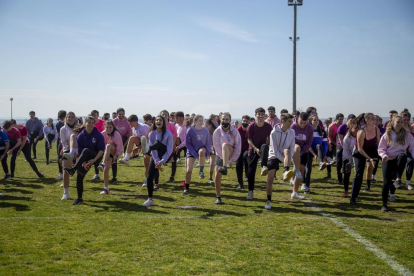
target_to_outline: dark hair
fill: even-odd
[[[267,108],[269,109],[267,110],[271,110],[275,111],[275,107],[271,106]]]
[[[115,112],[113,112],[112,115],[117,115],[117,113]]]
[[[313,108],[314,109],[317,111],[318,110],[314,107],[308,107],[306,111],[307,114],[308,112],[308,114],[312,113]]]
[[[322,129],[319,124],[319,122],[316,129],[317,130],[320,136],[322,136],[323,132],[322,133]],[[319,116],[317,115],[311,115],[309,118],[310,123],[312,124],[311,121],[313,121],[313,118],[317,117],[319,121]]]
[[[343,119],[344,115],[342,113],[338,113],[335,118],[335,120],[337,120],[342,117]]]
[[[265,110],[261,107],[257,108],[255,111],[255,115],[259,113],[265,113]]]
[[[160,118],[161,118],[163,122],[162,131],[161,141],[163,140],[166,130],[166,123],[164,117],[160,116],[162,115],[157,115],[159,116],[155,117],[154,122],[153,126],[152,124],[152,129],[150,130],[156,131],[157,129],[157,127],[155,123],[156,118]],[[163,112],[162,110],[161,112]]]
[[[104,113],[104,114],[102,118],[103,120],[108,121],[110,118],[110,114],[108,113]]]
[[[179,111],[175,113],[175,117],[185,118],[184,117],[184,113],[181,111]]]
[[[51,126],[53,131],[54,127],[53,120],[52,118],[48,118],[46,121],[46,125],[47,125],[49,120],[53,121],[52,122],[52,126]]]
[[[58,113],[58,119],[64,119],[66,116],[67,112],[64,110],[60,110]]]
[[[283,109],[279,112],[282,114],[285,113],[289,113],[287,109]]]
[[[193,117],[189,117],[191,118],[187,118],[185,121],[185,126],[188,128],[192,126],[193,125],[193,121],[194,121]]]
[[[217,115],[213,114],[212,113],[209,117],[209,120],[214,120]]]
[[[168,118],[170,113],[166,110],[161,110],[163,111],[160,111],[159,115],[161,115],[161,113],[166,112],[168,114]]]
[[[3,122],[3,129],[7,129],[11,127],[12,124],[10,120],[7,120]]]
[[[30,111],[29,114],[29,115],[33,113],[35,116],[35,112],[34,111]]]
[[[300,114],[300,112],[296,110],[297,111],[293,111],[292,115],[294,115],[299,116]]]
[[[99,117],[99,111],[95,110],[92,110],[90,114],[90,115],[94,116],[95,112]]]
[[[242,121],[244,119],[250,120],[250,116],[246,115],[243,115],[242,117]]]
[[[280,121],[281,119],[281,121],[285,121],[289,119],[293,119],[294,117],[294,116],[288,113],[284,113],[282,114],[281,115]]]
[[[11,119],[10,121],[13,126],[13,124],[16,125],[16,120],[15,119]]]
[[[114,136],[115,131],[116,131],[120,132],[119,131],[112,120],[109,120],[105,122],[105,129],[107,125],[112,125],[113,129],[113,132],[110,134],[108,133],[106,134],[112,137]]]
[[[309,118],[309,114],[305,112],[301,112],[303,113],[300,113],[299,118],[304,121],[307,121]]]
[[[349,114],[347,118],[347,120],[351,119],[355,119],[357,117],[353,114]]]
[[[176,116],[176,112],[171,112],[170,117],[174,117],[173,116],[175,117]]]
[[[138,122],[138,116],[134,114],[133,114],[129,116],[127,120],[129,122]]]
[[[79,125],[74,128],[74,132],[79,133],[84,129],[86,128],[86,121],[89,120],[93,120],[95,121],[94,117],[90,115],[87,115],[85,119],[85,123],[82,122],[82,118],[80,117],[77,118],[79,122]]]
[[[391,110],[391,111],[388,112],[390,113],[397,114],[399,113],[395,110]]]
[[[143,114],[143,120],[145,121],[149,120],[153,120],[153,116],[149,114],[145,114],[144,116]]]
[[[118,108],[116,111],[117,114],[122,111],[125,113],[125,112],[124,108]]]

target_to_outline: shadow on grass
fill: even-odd
[[[160,214],[168,214],[168,212],[161,211],[150,208],[144,207],[137,203],[133,203],[125,201],[90,201],[85,204],[92,207],[103,209],[100,211],[120,212],[125,211],[144,212]]]
[[[16,212],[17,211],[29,211],[30,209],[27,205],[14,203],[6,202],[0,202],[0,209],[5,208],[14,208]],[[6,199],[10,199],[10,198],[6,196],[2,197]]]
[[[31,191],[21,189],[11,188],[7,188],[7,186],[4,190],[8,193],[16,193],[29,194],[33,194],[33,192]]]
[[[17,181],[13,180],[12,181],[8,181],[5,185],[7,184],[8,185],[12,185],[17,187],[21,187],[35,189],[43,189],[45,188],[41,185],[31,184],[22,183],[21,181]]]

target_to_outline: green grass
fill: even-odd
[[[61,202],[62,190],[54,179],[57,175],[56,159],[52,158],[51,165],[45,166],[43,145],[39,144],[37,165],[46,175],[46,179],[38,180],[22,156],[18,157],[15,179],[0,182],[0,190],[4,195],[0,200],[0,275],[49,274],[63,274],[180,275],[196,274],[235,275],[322,275],[397,275],[390,267],[328,219],[315,212],[307,201],[290,201],[291,187],[278,181],[274,183],[273,205],[271,211],[265,210],[265,178],[258,172],[254,201],[245,200],[247,192],[234,190],[237,183],[234,169],[229,169],[229,175],[224,177],[222,197],[225,204],[220,206],[214,205],[215,197],[214,187],[198,179],[198,174],[194,171],[190,194],[184,198],[178,182],[184,179],[183,163],[179,163],[175,184],[165,184],[170,172],[170,166],[161,173],[159,192],[155,192],[154,200],[157,205],[147,209],[140,206],[147,199],[147,190],[141,186],[143,179],[143,159],[131,160],[131,166],[118,165],[119,183],[111,186],[109,196],[99,195],[104,183],[91,183],[92,171],[86,176],[84,197],[85,205],[72,206],[73,200]],[[337,217],[408,269],[414,272],[413,191],[398,190],[396,194],[397,202],[390,204],[391,213],[380,213],[382,181],[374,185],[371,193],[361,192],[359,207],[351,207],[348,199],[342,198],[342,190],[334,179],[327,182],[323,178],[325,172],[321,172],[315,167],[308,201],[314,203],[324,211]],[[71,179],[70,196],[76,199],[75,176]],[[198,206],[197,209],[181,210],[179,206]],[[382,180],[380,168],[377,175],[378,180]]]

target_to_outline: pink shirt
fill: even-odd
[[[102,133],[103,137],[104,137],[105,145],[107,145],[109,144],[114,146],[116,150],[114,158],[120,156],[123,151],[123,143],[121,135],[118,131],[115,131],[113,136],[109,136],[106,132],[106,130],[105,129]]]
[[[95,126],[99,132],[102,132],[105,128],[104,126],[105,120],[99,119],[98,123],[95,124]]]
[[[113,121],[113,122],[117,128],[121,135],[122,136],[127,136],[127,137],[131,136],[132,132],[132,131],[127,119],[122,120],[122,121],[117,118],[116,117]]]
[[[186,135],[187,129],[184,123],[181,126],[178,124],[175,125],[177,131],[177,135],[180,139],[180,144],[176,147],[179,148],[179,149],[185,147],[186,143]]]
[[[223,159],[222,152],[222,144],[227,144],[235,148],[232,155],[229,160],[229,164],[235,162],[238,158],[240,154],[241,150],[241,138],[240,134],[237,129],[233,126],[232,125],[227,133],[223,130],[221,125],[214,131],[213,136],[213,145],[217,155],[221,158]]]
[[[339,126],[335,124],[337,123],[332,123],[330,126],[332,130],[332,137],[336,140],[337,131],[339,127]],[[331,139],[332,138],[328,137],[328,139],[330,143],[334,143],[335,145],[335,141],[331,141]],[[329,132],[328,135],[329,136]]]
[[[173,137],[177,137],[177,131],[175,125],[169,122],[167,125],[167,130],[171,131]]]
[[[277,125],[281,123],[280,119],[276,116],[272,119],[269,117],[264,121],[272,126],[272,130],[275,126],[276,125]]]
[[[389,160],[391,160],[395,159],[399,155],[403,153],[406,153],[407,149],[414,157],[414,138],[411,134],[407,132],[405,139],[405,144],[403,145],[396,143],[396,139],[397,135],[393,130],[391,133],[391,138],[392,142],[389,146],[387,142],[388,142],[387,135],[385,134],[381,137],[378,149],[378,152],[381,157],[383,157],[387,156]]]

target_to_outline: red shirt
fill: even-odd
[[[9,139],[10,140],[16,141],[17,142],[20,138],[21,140],[21,134],[19,130],[16,128],[14,127],[13,126],[9,132],[6,132]]]
[[[261,146],[267,142],[267,138],[269,137],[272,130],[272,129],[271,125],[265,122],[264,121],[264,126],[260,127],[255,123],[250,124],[247,130],[247,138],[252,140],[253,144],[258,148],[260,149]],[[253,149],[249,144],[249,155],[253,154]]]
[[[97,120],[99,120],[98,123],[95,124],[95,126],[99,132],[103,132],[101,131],[105,130],[105,125],[104,127],[105,120],[99,119]]]
[[[247,139],[247,129],[245,130],[244,131],[242,126],[240,126],[236,129],[239,131],[241,138],[242,145],[241,148],[242,151],[246,150],[250,147],[249,146]]]
[[[27,128],[24,126],[20,124],[15,127],[20,131],[22,142],[23,144],[23,137],[25,136],[27,137],[26,140],[27,145],[29,143],[30,143],[29,139],[27,136],[28,136]]]

